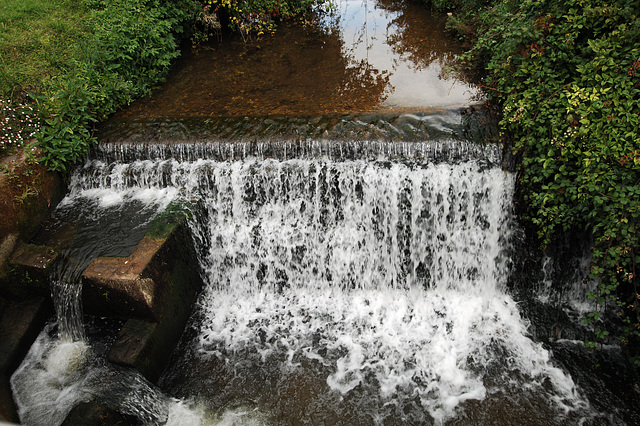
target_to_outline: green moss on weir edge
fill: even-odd
[[[167,239],[178,226],[185,224],[187,220],[192,216],[192,207],[183,202],[171,202],[163,212],[159,214],[152,220],[144,237],[156,240]]]

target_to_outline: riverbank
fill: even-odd
[[[601,343],[620,343],[628,349],[633,360],[640,364],[638,346],[640,309],[637,272],[640,249],[640,50],[640,18],[636,2],[618,0],[605,4],[595,1],[552,0],[519,3],[492,1],[490,7],[458,8],[450,19],[449,25],[470,40],[471,48],[465,58],[475,67],[481,68],[485,76],[482,84],[492,100],[500,104],[502,112],[501,126],[504,137],[512,140],[519,167],[519,201],[523,217],[536,228],[542,249],[568,231],[583,233],[591,236],[593,243],[590,278],[598,282],[598,289],[591,294],[595,310],[585,319],[593,328],[592,346]],[[611,313],[623,320],[618,330],[608,328],[600,320]]]
[[[12,269],[7,261],[20,241],[28,241],[66,192],[64,177],[69,168],[81,161],[93,141],[91,124],[104,118],[148,91],[165,76],[173,59],[178,56],[180,39],[174,34],[186,32],[182,26],[197,9],[198,3],[189,1],[152,3],[145,1],[89,1],[85,2],[28,0],[3,2],[0,8],[0,23],[3,30],[0,36],[0,161],[0,278],[4,280]],[[17,294],[11,293],[12,279],[0,292],[0,409],[0,420],[19,421],[7,382],[53,311],[49,291],[39,292],[32,288],[32,278],[27,272],[24,276],[26,286]]]

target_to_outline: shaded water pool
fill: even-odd
[[[240,38],[228,39],[207,48],[203,47],[181,59],[164,86],[150,97],[137,102],[117,116],[122,118],[167,117],[323,116],[349,113],[435,110],[460,108],[482,99],[482,93],[459,72],[446,72],[444,68],[451,66],[460,49],[444,31],[444,18],[432,16],[424,5],[414,2],[387,0],[373,2],[366,0],[336,0],[333,12],[321,15],[314,23],[282,25],[274,35],[269,35],[244,43]]]

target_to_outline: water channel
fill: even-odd
[[[58,319],[43,331],[11,382],[24,424],[60,424],[77,402],[95,399],[135,418],[141,424],[389,424],[505,425],[592,424],[632,424],[639,412],[624,400],[628,388],[608,389],[587,367],[591,354],[584,348],[579,317],[587,307],[583,269],[588,262],[579,249],[544,258],[528,246],[514,209],[515,174],[483,103],[483,93],[451,66],[460,49],[446,35],[443,17],[433,17],[424,5],[407,1],[342,0],[312,23],[282,26],[275,35],[252,40],[227,39],[184,55],[163,87],[115,116],[100,128],[101,144],[73,174],[69,191],[38,241],[62,248],[79,263],[74,272],[95,256],[121,256],[130,253],[151,219],[173,202],[187,203],[195,212],[189,223],[205,285],[171,364],[156,386],[135,373],[110,365],[101,355],[111,342],[102,330],[119,326],[117,321],[80,316],[79,326]],[[563,336],[545,337],[547,312],[566,319]],[[600,356],[623,359],[617,347],[604,347]],[[74,273],[62,272],[56,280],[74,282]]]

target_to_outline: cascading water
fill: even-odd
[[[74,182],[81,176],[77,174],[72,177],[71,187],[77,188],[69,193],[57,208],[52,219],[38,237],[37,243],[56,245],[65,260],[59,263],[50,276],[52,296],[56,310],[56,321],[45,328],[32,347],[27,358],[13,376],[11,382],[22,423],[29,425],[53,425],[62,423],[71,409],[80,402],[86,401],[99,392],[104,393],[101,397],[107,405],[117,407],[123,412],[146,420],[148,424],[158,423],[158,419],[166,419],[166,411],[151,404],[141,405],[142,398],[136,398],[135,388],[141,389],[137,393],[153,395],[146,400],[159,400],[164,407],[166,396],[152,396],[159,392],[138,374],[108,366],[96,352],[97,347],[105,342],[98,343],[88,338],[83,317],[80,274],[94,257],[126,255],[135,245],[145,232],[145,225],[175,197],[175,189],[147,190],[133,189],[118,191],[96,188],[81,191]]]
[[[195,211],[191,224],[206,284],[173,365],[160,382],[165,395],[145,382],[145,396],[109,404],[147,423],[182,424],[188,416],[196,424],[212,424],[223,419],[251,424],[302,422],[318,424],[484,423],[492,410],[501,413],[490,421],[509,425],[525,412],[536,412],[531,424],[597,418],[568,375],[551,361],[549,352],[527,336],[527,325],[505,287],[510,268],[513,234],[518,229],[511,210],[515,175],[500,168],[501,150],[493,145],[481,147],[462,141],[415,142],[375,142],[363,150],[346,149],[355,142],[220,143],[207,146],[213,158],[202,158],[202,144],[128,148],[116,144],[103,146],[73,178],[69,200],[93,198],[98,205],[118,205],[125,200],[162,194],[163,204],[173,199],[189,203]],[[105,394],[110,392],[96,377],[111,376],[96,356],[81,376],[56,386],[56,404],[64,395]],[[17,384],[57,375],[33,360],[42,355],[43,342],[12,378],[17,395],[29,395]],[[19,396],[24,413],[37,410]]]
[[[247,159],[230,162],[200,160],[192,164],[199,192],[203,190],[204,220],[194,225],[194,232],[205,242],[202,261],[209,285],[202,295],[188,358],[173,376],[190,379],[167,379],[167,384],[185,389],[185,395],[194,396],[193,382],[208,381],[209,375],[196,373],[216,366],[218,380],[213,393],[200,389],[196,393],[215,400],[222,394],[241,394],[234,403],[259,400],[279,423],[296,419],[317,422],[314,410],[324,411],[324,418],[338,423],[443,422],[454,417],[461,404],[468,400],[481,400],[517,387],[528,399],[532,393],[547,403],[548,416],[556,418],[576,409],[585,409],[570,378],[549,362],[549,353],[526,337],[526,324],[521,320],[515,303],[505,292],[513,220],[512,215],[513,176],[488,159],[497,157],[490,147],[483,157],[435,164],[431,158],[381,157],[374,161],[349,158]],[[298,374],[308,379],[318,402],[306,401],[309,407],[282,408],[296,404],[281,395],[266,398],[265,380],[279,390]]]

